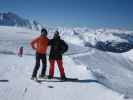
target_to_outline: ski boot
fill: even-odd
[[[37,77],[32,76],[31,79],[32,80],[38,80]]]
[[[47,76],[45,75],[41,75],[40,73],[39,78],[46,79],[47,79]]]
[[[67,79],[65,75],[61,77],[62,82],[63,81],[66,81]]]

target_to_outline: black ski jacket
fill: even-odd
[[[64,40],[60,39],[60,37],[56,38],[54,38],[48,41],[50,42],[48,44],[51,46],[49,58],[51,60],[62,60],[62,56],[68,49],[68,45],[66,44]]]

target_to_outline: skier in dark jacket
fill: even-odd
[[[54,77],[54,68],[55,60],[57,62],[60,73],[60,77],[62,80],[66,80],[66,76],[65,75],[63,66],[62,55],[68,50],[68,46],[65,42],[64,40],[60,39],[59,33],[57,30],[54,35],[53,39],[49,40],[49,45],[51,46],[49,58],[50,66],[49,74],[48,78],[51,79]]]

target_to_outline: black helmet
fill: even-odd
[[[44,27],[41,31],[41,35],[43,36],[47,36],[48,33],[46,29]]]

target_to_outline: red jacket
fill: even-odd
[[[42,54],[46,54],[47,49],[48,45],[48,38],[43,36],[40,36],[38,37],[33,40],[32,39],[31,45],[33,49],[35,49],[37,53]]]

